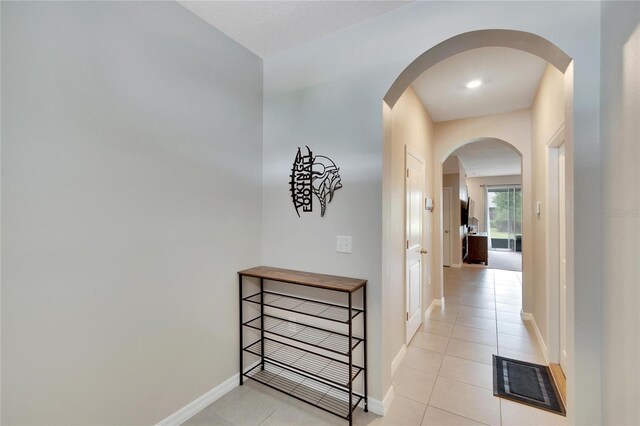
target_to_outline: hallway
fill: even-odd
[[[499,425],[560,425],[566,423],[564,417],[493,396],[492,354],[543,364],[544,360],[531,325],[521,319],[521,273],[511,271],[471,268],[444,268],[444,288],[446,304],[441,308],[437,307],[429,313],[428,318],[411,342],[404,358],[394,376],[395,398],[386,416],[375,421],[381,424],[466,425],[484,424]]]

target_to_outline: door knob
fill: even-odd
[[[428,252],[427,250],[423,249],[421,249],[420,252],[420,254],[427,254]]]
[[[447,230],[443,231],[446,233],[449,233],[449,231]]]

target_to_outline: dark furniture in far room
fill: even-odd
[[[467,242],[467,259],[466,259],[468,263],[479,263],[484,262],[488,267],[488,236],[486,232],[481,233],[473,234],[467,234],[466,238]]]

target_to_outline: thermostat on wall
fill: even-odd
[[[427,197],[426,199],[425,197],[425,209],[432,212],[434,211],[434,203],[432,198]]]

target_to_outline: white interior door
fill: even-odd
[[[443,238],[443,266],[450,266],[450,249],[451,243],[450,238],[451,234],[450,232],[451,216],[450,212],[451,202],[451,188],[443,188],[442,203]]]
[[[406,342],[408,343],[413,337],[422,323],[422,300],[423,252],[422,248],[423,234],[424,184],[425,177],[424,162],[412,154],[407,150],[405,155],[406,173],[405,195],[406,229],[405,237],[406,241],[406,272],[405,276],[406,296]]]
[[[565,171],[565,147],[563,143],[558,150],[558,194],[559,198],[558,202],[559,210],[559,261],[560,284],[559,305],[559,321],[560,325],[559,336],[560,351],[559,358],[559,362],[564,371],[566,371],[566,360],[567,356],[566,345],[566,296],[567,292],[566,275],[566,199],[565,184],[566,180]]]

